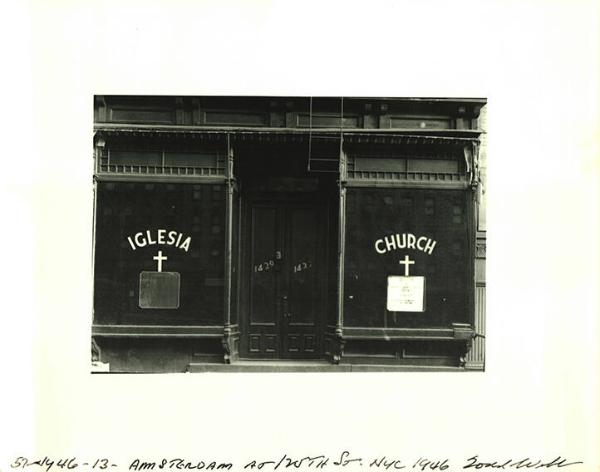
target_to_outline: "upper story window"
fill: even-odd
[[[226,163],[226,145],[222,142],[196,143],[185,139],[179,142],[148,139],[136,141],[111,137],[109,145],[97,146],[96,163],[96,173],[101,174],[122,174],[133,175],[138,174],[172,176],[224,176]]]

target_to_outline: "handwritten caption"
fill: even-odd
[[[45,457],[35,459],[19,456],[10,464],[10,468],[19,470],[42,469],[48,472],[59,469],[70,470],[76,469],[94,471],[114,470],[143,471],[166,470],[211,470],[236,472],[262,470],[267,472],[287,469],[300,470],[350,468],[386,471],[406,469],[407,472],[449,472],[468,469],[478,470],[485,469],[494,469],[509,470],[567,468],[582,464],[582,461],[571,460],[558,456],[550,460],[529,457],[513,459],[492,460],[475,455],[460,461],[445,459],[434,459],[423,457],[411,459],[384,456],[368,458],[353,455],[348,451],[344,451],[338,456],[317,455],[313,456],[292,457],[285,454],[272,459],[251,459],[240,463],[180,458],[161,458],[157,460],[134,458],[125,463],[118,464],[107,458],[95,458],[91,460],[81,460],[76,457],[58,458]]]

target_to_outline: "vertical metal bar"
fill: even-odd
[[[233,153],[230,140],[230,135],[227,133],[227,159],[225,171],[226,175],[226,204],[225,227],[225,250],[224,273],[224,328],[222,342],[222,346],[224,350],[224,363],[231,363],[233,359],[237,357],[235,350],[235,343],[232,336],[233,332],[231,325],[231,303],[232,281],[232,233],[233,211]]]
[[[475,297],[476,277],[475,273],[476,241],[476,218],[475,214],[477,205],[476,201],[477,187],[470,189],[467,194],[467,198],[468,208],[467,207],[468,222],[469,252],[468,250],[469,264],[469,281],[470,279],[469,294],[467,302],[469,317],[469,321],[472,326],[474,326],[475,320],[475,306],[474,301]]]
[[[338,234],[338,286],[337,309],[336,335],[341,338],[342,334],[344,317],[344,271],[345,249],[346,212],[346,156],[342,149],[340,149],[340,165],[339,163],[340,178],[338,182],[339,190],[339,211]]]
[[[473,340],[471,349],[467,355],[466,362],[467,368],[480,369],[485,369],[485,284],[477,279],[477,260],[481,255],[478,250],[479,217],[480,213],[482,183],[480,178],[479,157],[479,147],[478,143],[474,142],[471,147],[472,153],[472,169],[473,175],[472,179],[473,195],[472,199],[473,215],[472,229],[473,233],[473,281],[474,286],[473,289],[473,326],[477,337]],[[485,260],[485,254],[482,258]]]
[[[476,257],[477,232],[478,226],[478,209],[479,205],[478,198],[481,184],[480,179],[479,172],[478,153],[479,149],[476,143],[472,143],[472,160],[471,164],[472,182],[472,192],[470,205],[471,217],[470,227],[471,231],[471,252],[470,256],[472,261],[470,265],[472,272],[471,276],[472,284],[472,289],[470,292],[469,307],[473,326],[475,326],[475,301],[476,279],[475,261]]]
[[[95,264],[96,242],[97,210],[98,212],[98,183],[95,175],[93,178],[93,210],[92,233],[91,269],[92,287],[92,297],[91,301],[92,307],[92,317],[91,324],[94,325],[95,321],[95,302],[96,280]],[[91,342],[92,354],[91,361],[97,360],[98,361],[102,361],[101,351],[94,338],[92,335]],[[94,348],[96,351],[97,357],[94,356]],[[100,161],[98,160],[95,164]]]
[[[237,211],[236,232],[236,247],[232,249],[236,250],[235,262],[236,292],[232,294],[236,299],[237,314],[234,325],[237,325],[239,330],[241,311],[240,303],[241,297],[241,287],[242,283],[241,278],[242,256],[242,217],[243,213],[242,208],[242,201],[240,189],[240,183],[234,180],[234,194]]]
[[[98,183],[95,177],[93,179],[93,210],[92,233],[92,255],[91,253],[92,261],[91,267],[92,269],[92,313],[94,313],[95,305],[94,307],[95,279],[95,263],[96,241],[96,229],[97,223],[98,201]],[[92,324],[94,321],[92,318]]]
[[[476,265],[477,223],[477,208],[478,178],[476,170],[476,166],[477,158],[476,154],[477,150],[473,145],[469,151],[471,151],[470,160],[467,164],[470,164],[470,181],[466,191],[466,201],[467,205],[466,212],[467,223],[468,253],[469,263],[468,268],[469,272],[468,275],[469,285],[467,289],[467,294],[466,301],[469,318],[469,323],[477,333],[478,329],[475,308],[476,274],[475,263]],[[468,350],[461,361],[462,366],[466,365],[469,353]],[[469,351],[473,349],[473,341],[471,341],[469,347]],[[466,158],[468,153],[465,153]]]
[[[344,269],[345,247],[345,212],[346,188],[340,184],[339,213],[339,227],[338,250],[338,317],[336,327],[336,333],[342,334],[343,323],[344,299]]]
[[[92,274],[92,313],[94,313],[95,305],[94,307],[95,279],[95,263],[96,241],[97,211],[98,213],[98,184],[96,174],[100,172],[101,167],[102,153],[105,146],[100,146],[97,141],[94,146],[94,162],[92,167],[94,170],[92,192],[93,190],[93,210],[92,233],[92,247],[91,256],[92,260],[91,264]],[[107,170],[108,168],[108,160],[107,162]],[[92,325],[94,321],[92,318]]]
[[[311,169],[311,165],[312,143],[312,97],[313,96],[309,97],[309,126],[308,147],[308,163],[307,168],[309,172]]]
[[[228,133],[227,138],[227,159],[226,174],[227,178],[226,185],[226,203],[225,242],[225,258],[224,277],[225,281],[224,300],[224,325],[226,330],[230,329],[231,321],[231,292],[232,246],[232,233],[233,211],[233,155],[230,142],[230,137]]]

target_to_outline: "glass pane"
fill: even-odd
[[[165,154],[165,166],[182,167],[200,167],[217,168],[217,153],[177,152],[167,151]]]
[[[459,165],[457,160],[424,159],[410,159],[408,165],[408,170],[414,172],[451,173],[459,173]]]
[[[109,165],[116,165],[151,166],[160,166],[162,159],[162,151],[123,151],[111,150],[109,156]]]
[[[417,189],[372,189],[350,188],[347,192],[347,214],[345,280],[344,324],[350,326],[383,327],[448,327],[453,322],[468,322],[469,263],[468,258],[468,229],[466,219],[462,216],[467,213],[467,192],[451,190],[428,191]],[[423,310],[407,311],[389,311],[386,302],[388,298],[388,277],[424,277],[424,291]],[[458,207],[460,222],[455,221]],[[395,283],[401,287],[398,279],[394,278]]]
[[[223,319],[225,191],[222,185],[124,183],[99,182],[98,187],[95,245],[94,321],[98,324],[155,324],[174,325],[221,324]]]
[[[358,171],[401,172],[406,171],[406,159],[378,158],[365,158],[357,157],[355,160],[355,170]]]

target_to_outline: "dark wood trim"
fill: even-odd
[[[351,187],[380,188],[414,188],[439,189],[452,189],[465,190],[469,188],[470,184],[466,180],[462,181],[454,182],[416,181],[390,180],[360,179],[348,179],[346,186]]]
[[[133,174],[103,173],[98,173],[93,176],[96,181],[109,182],[143,182],[166,183],[193,183],[202,184],[219,183],[223,184],[227,180],[225,176],[196,176],[174,175],[144,174]]]
[[[238,302],[238,323],[241,328],[239,351],[241,356],[248,351],[248,336],[250,312],[250,276],[251,256],[250,256],[252,245],[251,237],[252,233],[250,229],[251,219],[251,204],[246,196],[240,192],[240,220],[241,224],[239,233],[240,237],[238,242],[240,253],[240,258],[238,262],[238,273],[239,287],[238,291],[239,295]]]
[[[237,108],[233,109],[225,108],[204,108],[201,112],[201,122],[203,123],[203,127],[211,128],[216,127],[230,127],[234,128],[239,127],[252,127],[263,128],[270,127],[270,115],[269,111],[262,110],[258,110],[255,108]],[[208,124],[209,122],[207,116],[208,114],[219,115],[229,115],[233,118],[235,115],[242,116],[253,116],[262,120],[262,123],[250,124],[246,123],[242,124],[231,124],[231,121],[213,121],[213,124]]]
[[[346,230],[346,191],[347,169],[347,156],[343,148],[343,138],[340,142],[339,172],[338,189],[337,247],[336,270],[336,299],[335,303],[336,315],[336,322],[334,327],[323,322],[324,342],[324,352],[331,362],[335,364],[339,364],[343,355],[344,346],[344,342],[342,338],[342,333],[344,322],[344,273]]]
[[[464,339],[468,332],[474,331],[470,327],[460,328],[379,328],[357,327],[344,327],[342,331],[343,338],[347,340],[375,340],[379,339],[408,340],[451,340]]]
[[[475,183],[468,193],[467,199],[468,209],[467,213],[468,217],[468,238],[469,244],[468,248],[469,272],[469,280],[470,282],[467,293],[467,308],[469,312],[469,323],[474,327],[475,319],[475,297],[476,275],[475,261],[477,250],[477,226],[478,222],[477,217],[477,195],[478,189]],[[475,153],[473,159],[475,161]]]
[[[92,281],[93,279],[92,288],[92,302],[95,307],[96,274],[95,270],[96,264],[96,237],[98,205],[98,184],[94,179],[92,188],[93,190],[93,210],[92,233],[92,248],[91,255]]]
[[[344,327],[343,332],[344,337],[350,339],[352,338],[357,339],[362,338],[366,339],[375,337],[379,338],[384,337],[409,338],[421,338],[425,337],[434,339],[445,338],[453,338],[453,330],[450,328],[386,328],[364,327]]]
[[[94,130],[109,135],[126,135],[171,134],[175,136],[224,136],[230,133],[233,140],[245,135],[292,135],[309,137],[309,135],[336,138],[340,137],[340,128],[308,128],[232,126],[220,126],[160,125],[136,124],[121,123],[117,124],[103,123],[94,125]],[[476,140],[485,131],[478,129],[450,129],[396,128],[343,128],[342,133],[344,138],[350,142],[370,142],[368,138],[379,138],[376,142],[386,142],[385,139],[393,138],[401,143],[417,144],[421,142],[425,143],[444,142],[460,145]]]
[[[226,193],[225,233],[225,250],[224,273],[225,280],[224,295],[224,324],[227,328],[231,322],[231,290],[232,286],[231,281],[232,258],[233,214],[233,156],[229,138],[228,136],[227,145],[226,178],[226,182],[227,186]]]
[[[234,186],[233,163],[233,152],[230,141],[229,136],[227,136],[227,157],[225,171],[227,179],[226,198],[225,233],[225,253],[224,270],[225,284],[223,297],[224,309],[224,330],[223,335],[224,363],[230,363],[239,357],[239,330],[233,330],[231,323],[232,290],[233,244],[233,202]]]
[[[337,315],[336,332],[339,336],[343,328],[344,320],[344,272],[345,250],[346,211],[346,187],[340,182],[339,193],[339,210],[338,233],[338,246],[337,289]]]
[[[186,326],[140,325],[92,325],[92,336],[101,337],[196,337],[207,338],[205,337],[218,338],[223,337],[224,326]]]

